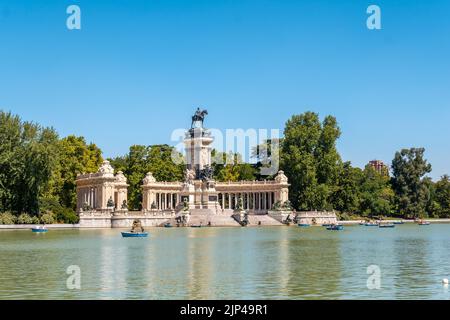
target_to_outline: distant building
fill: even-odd
[[[373,168],[380,174],[384,175],[388,175],[389,174],[389,170],[387,165],[385,165],[383,161],[379,160],[373,160],[369,162],[369,165]]]

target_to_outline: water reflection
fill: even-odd
[[[340,233],[325,231],[321,229],[308,229],[297,233],[290,238],[290,269],[293,273],[290,283],[289,297],[294,297],[298,299],[313,299],[321,297],[332,299],[338,298],[341,275]]]
[[[425,229],[414,226],[402,226],[393,230],[380,230],[376,228],[350,227],[341,232],[329,232],[321,228],[251,228],[153,229],[149,239],[122,239],[118,230],[55,231],[39,238],[30,232],[0,232],[0,299],[41,299],[382,299],[449,299],[449,290],[441,284],[442,278],[449,278],[450,271],[449,238],[450,225],[436,225]],[[71,265],[79,265],[82,271],[82,291],[69,291],[66,287],[66,268]],[[382,273],[382,290],[369,290],[367,286],[367,267],[373,264],[380,266]]]

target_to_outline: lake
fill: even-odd
[[[402,225],[394,229],[385,229],[357,226],[347,227],[342,232],[328,231],[322,228],[275,227],[271,228],[173,228],[169,229],[159,228],[149,229],[150,238],[123,239],[118,229],[90,230],[50,230],[48,234],[35,234],[28,230],[12,231],[0,231],[0,299],[446,299],[450,298],[449,288],[442,284],[442,279],[450,277],[450,224],[428,226]],[[66,284],[68,266],[79,266],[81,273],[81,290],[68,290]],[[367,268],[373,264],[380,268],[380,290],[369,290],[367,286]]]

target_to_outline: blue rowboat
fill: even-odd
[[[298,224],[298,227],[309,227],[312,225],[308,224]]]
[[[429,226],[432,224],[429,222],[421,222],[417,224],[420,226]]]
[[[379,228],[395,228],[395,225],[393,224],[381,224],[380,223]]]
[[[365,226],[368,227],[377,227],[378,225],[379,224],[370,223],[366,223]]]
[[[173,226],[169,223],[167,223],[163,225],[165,226],[163,227],[168,228],[172,228]]]
[[[46,228],[33,228],[31,229],[33,233],[44,233],[48,232],[48,229]]]
[[[403,221],[397,221],[393,223],[395,224],[393,225],[402,225],[406,223]]]
[[[344,226],[342,225],[332,225],[328,227],[327,226],[327,230],[332,231],[340,231],[344,230]]]
[[[122,237],[127,238],[141,238],[148,237],[148,232],[121,232],[122,236]]]
[[[191,228],[202,228],[202,225],[191,225]]]

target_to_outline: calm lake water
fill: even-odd
[[[392,230],[357,226],[347,228],[341,232],[327,231],[321,228],[276,227],[272,228],[235,228],[171,229],[155,228],[148,239],[122,239],[119,230],[69,230],[51,231],[47,234],[34,234],[30,231],[0,231],[0,299],[443,299],[448,300],[450,296],[449,288],[442,285],[441,280],[450,276],[450,225],[434,225],[427,227],[404,225]],[[66,269],[73,264],[81,268],[81,290],[71,291],[66,288]],[[371,290],[367,289],[367,268],[371,265],[378,265],[381,269],[381,290]]]

